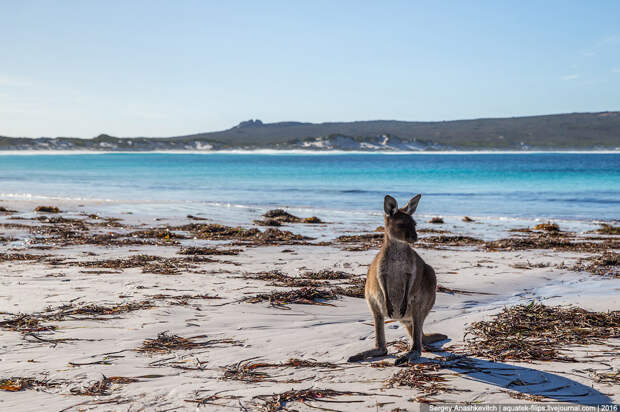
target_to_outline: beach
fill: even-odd
[[[246,222],[228,221],[203,214],[180,216],[141,214],[144,206],[127,203],[111,208],[107,201],[19,199],[5,197],[0,207],[0,277],[2,284],[0,307],[1,347],[0,408],[4,410],[195,410],[278,410],[286,407],[299,410],[416,410],[419,402],[568,402],[580,404],[618,403],[618,349],[620,328],[615,311],[619,311],[618,233],[593,223],[580,232],[542,225],[534,219],[518,228],[480,229],[494,222],[429,223],[430,219],[418,218],[419,241],[413,247],[437,272],[439,286],[436,303],[425,323],[425,333],[445,333],[450,339],[426,348],[418,366],[393,367],[395,356],[405,351],[409,339],[402,324],[386,322],[388,356],[359,363],[346,363],[348,357],[375,344],[372,318],[362,293],[366,271],[381,242],[381,214],[371,215],[357,233],[317,213],[319,223],[303,223],[310,215],[297,213],[299,221],[275,212],[275,224],[257,210],[246,211]],[[518,324],[517,316],[532,317],[542,324],[554,315],[557,337],[549,336],[529,349],[527,342],[535,338],[524,332],[521,349],[497,351],[481,331],[505,329],[499,321]],[[599,313],[598,327],[578,325],[590,312],[553,312],[558,305]]]

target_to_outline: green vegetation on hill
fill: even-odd
[[[547,149],[615,149],[620,147],[620,112],[602,112],[598,113],[578,113],[523,117],[462,120],[434,122],[413,122],[386,120],[328,123],[309,123],[293,122],[263,123],[259,120],[248,120],[228,130],[165,138],[119,138],[106,135],[101,135],[93,139],[63,138],[43,138],[33,139],[0,137],[0,150],[72,149],[91,150],[173,150],[212,148],[216,149],[239,148],[298,148],[327,139],[333,143],[329,148],[353,149],[366,142],[375,144],[370,150],[381,150],[382,141],[386,136],[390,137],[390,147],[393,151],[398,145],[415,144],[424,149],[450,148],[459,150],[498,149],[508,150]]]

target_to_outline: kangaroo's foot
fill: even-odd
[[[421,351],[417,350],[412,350],[407,353],[397,358],[395,362],[395,366],[408,363],[413,364],[417,363],[421,355]]]
[[[366,359],[383,356],[387,355],[387,349],[385,348],[376,348],[370,350],[364,351],[354,355],[348,358],[348,362],[358,362]]]

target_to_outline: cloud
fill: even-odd
[[[620,67],[615,67],[611,69],[612,73],[620,73]]]
[[[569,74],[561,77],[562,80],[566,81],[575,80],[579,78],[580,76],[577,74]]]

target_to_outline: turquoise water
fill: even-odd
[[[137,154],[0,155],[0,198],[43,197],[82,199],[106,199],[121,201],[176,204],[180,213],[187,204],[187,210],[194,211],[202,205],[226,204],[255,207],[286,206],[330,211],[381,212],[383,195],[389,193],[404,202],[415,193],[424,194],[418,213],[432,215],[570,219],[579,220],[620,220],[620,153],[450,154],[171,154],[147,153]]]

